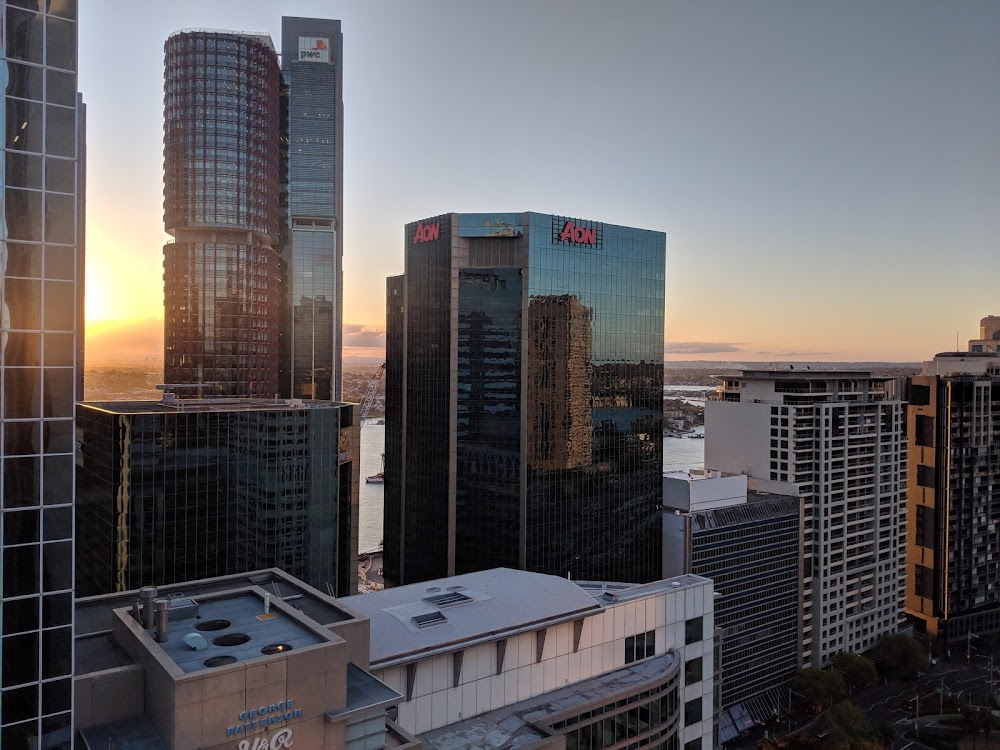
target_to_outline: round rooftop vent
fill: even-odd
[[[214,638],[212,642],[217,646],[228,647],[241,645],[247,643],[250,639],[249,635],[242,633],[230,633]]]
[[[276,644],[269,644],[261,649],[261,653],[267,655],[282,653],[289,651],[293,649],[291,645],[283,643]]]
[[[447,587],[448,592],[449,591],[460,591],[465,589],[465,587],[461,585],[456,585]]]
[[[195,625],[196,630],[201,631],[215,631],[222,630],[231,626],[231,622],[224,619],[212,619],[199,623]]]
[[[427,594],[428,593],[432,593],[441,591],[441,589],[442,588],[434,586],[436,587],[430,587],[426,589]]]
[[[220,655],[204,660],[204,666],[211,668],[218,667],[235,663],[238,661],[235,656],[227,655]]]

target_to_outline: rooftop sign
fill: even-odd
[[[329,38],[305,37],[298,37],[299,49],[298,60],[310,62],[329,63]]]

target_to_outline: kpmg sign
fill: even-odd
[[[298,61],[329,63],[329,38],[305,37],[298,37],[299,49]]]

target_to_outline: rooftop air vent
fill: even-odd
[[[232,664],[238,661],[236,657],[229,655],[224,655],[207,658],[204,662],[204,666],[211,668]]]
[[[424,601],[436,607],[448,607],[468,603],[473,601],[470,597],[456,591],[449,592],[425,598]]]
[[[195,625],[195,629],[199,631],[216,631],[225,629],[231,626],[232,623],[228,620],[222,619],[210,619]]]
[[[213,638],[213,644],[217,646],[228,647],[241,645],[248,642],[251,639],[249,635],[242,633],[231,633]]]
[[[293,649],[291,645],[283,643],[279,643],[277,644],[269,644],[261,649],[261,654],[269,655],[287,652]]]
[[[422,629],[447,622],[447,618],[440,612],[434,612],[426,614],[418,615],[412,617],[412,621],[417,625],[417,627]]]

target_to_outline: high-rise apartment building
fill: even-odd
[[[201,385],[197,393],[209,395],[274,396],[278,391],[281,300],[278,195],[280,117],[279,96],[281,79],[277,54],[269,36],[220,31],[182,31],[169,36],[165,46],[164,144],[164,226],[174,240],[164,247],[165,328],[165,379],[168,383]]]
[[[1000,316],[989,315],[981,319],[980,326],[979,338],[969,341],[968,351],[975,353],[1000,353]]]
[[[903,552],[905,541],[906,463],[905,410],[894,380],[862,371],[816,371],[798,369],[777,371],[747,370],[726,378],[706,406],[706,465],[726,472],[747,474],[750,489],[803,499],[804,571],[803,662],[824,666],[837,651],[866,651],[884,634],[897,631],[901,617],[903,590]]]
[[[283,246],[287,291],[282,358],[282,393],[295,398],[339,399],[342,392],[342,270],[343,162],[342,37],[340,20],[287,17],[282,19],[282,67],[283,84],[282,190],[285,230]]]
[[[501,566],[579,578],[641,582],[657,579],[660,568],[659,510],[661,498],[665,234],[658,232],[530,212],[526,213],[446,214],[406,225],[405,275],[387,280],[386,460],[384,565],[386,581],[399,584]]]
[[[74,403],[81,358],[82,237],[77,233],[82,221],[82,112],[78,109],[76,3],[54,1],[42,4],[0,2],[0,79],[6,96],[0,115],[5,140],[0,163],[0,429],[0,579],[0,662],[0,745],[6,750],[70,747],[72,722],[73,598]]]
[[[342,596],[357,591],[358,437],[352,405],[325,401],[232,399],[178,399],[167,393],[163,402],[86,402],[78,405],[77,538],[80,543],[76,569],[77,593],[88,596],[276,567],[320,589]]]
[[[261,396],[337,399],[341,391],[342,264],[342,39],[339,20],[283,18],[281,62],[269,35],[224,31],[180,31],[166,41],[164,117],[164,224],[174,240],[164,247],[165,326],[165,378],[168,383],[190,385],[192,395]]]
[[[909,382],[908,430],[909,445],[906,610],[918,629],[943,645],[964,641],[969,635],[1000,631],[1000,542],[995,525],[1000,514],[1000,354],[983,352],[938,354]]]

